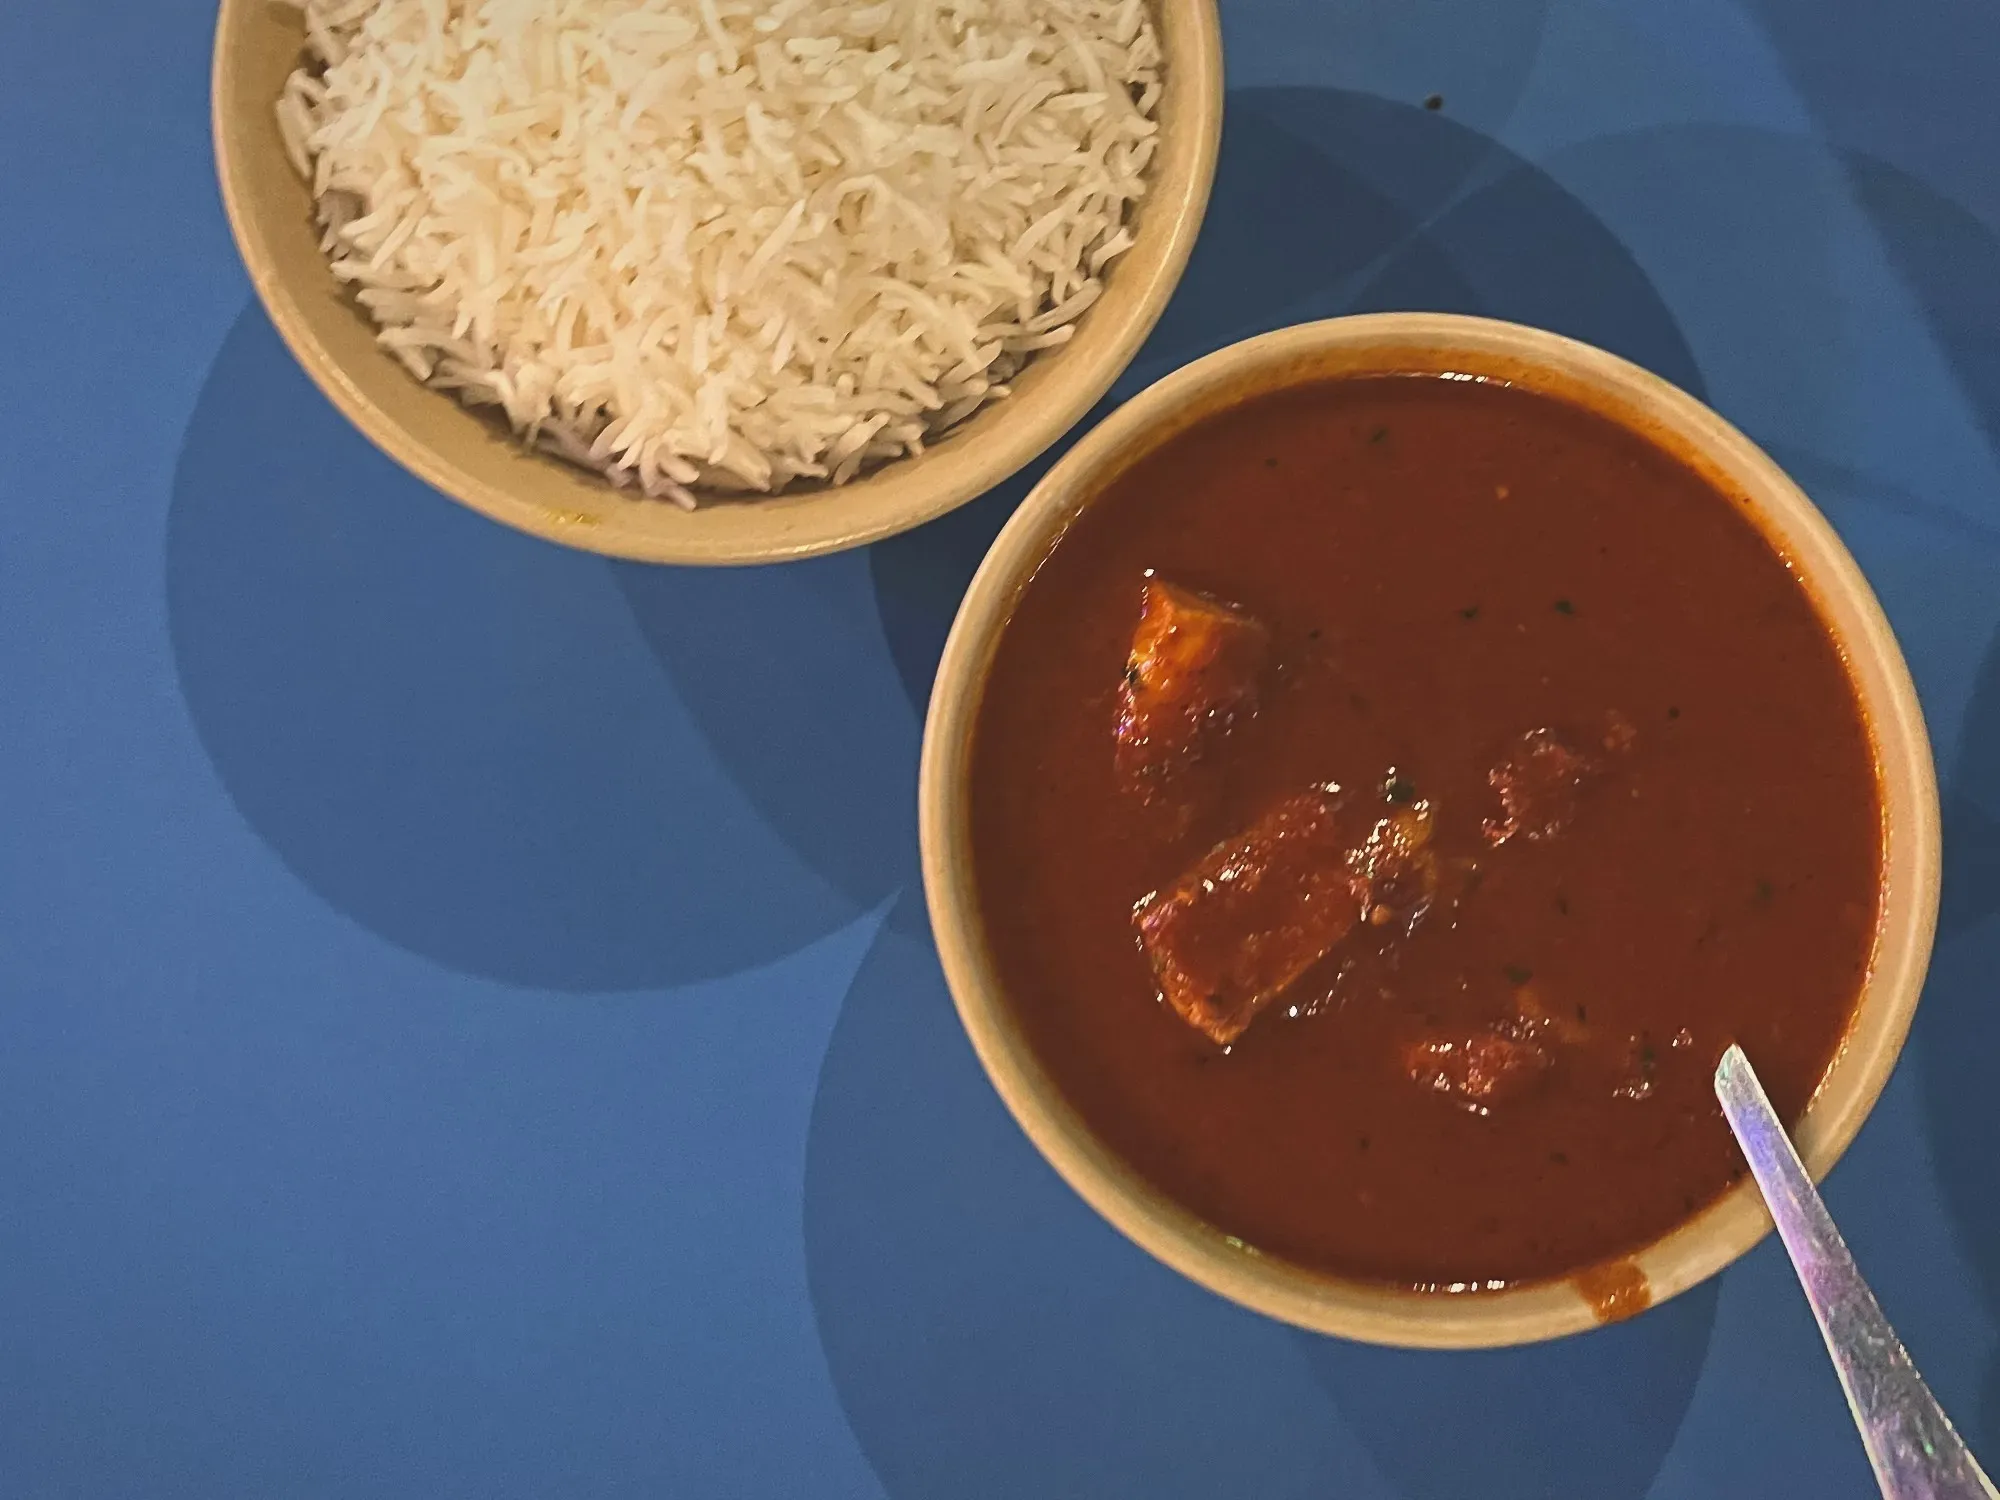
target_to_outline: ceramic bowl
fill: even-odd
[[[1259,391],[1335,375],[1397,372],[1458,372],[1515,381],[1591,407],[1679,452],[1745,507],[1803,580],[1844,654],[1873,738],[1884,812],[1883,891],[1873,964],[1843,1048],[1796,1130],[1798,1146],[1815,1179],[1828,1172],[1852,1140],[1886,1082],[1906,1037],[1928,964],[1938,899],[1940,838],[1936,777],[1917,699],[1899,647],[1866,580],[1824,517],[1771,459],[1714,412],[1668,383],[1610,354],[1546,332],[1491,321],[1430,314],[1382,314],[1292,327],[1233,346],[1169,375],[1115,412],[1071,450],[1032,492],[992,547],[966,595],[945,649],[929,709],[920,780],[923,874],[941,961],[964,1025],[992,1082],[1034,1144],[1091,1205],[1146,1250],[1216,1293],[1295,1325],[1361,1340],[1416,1348],[1514,1345],[1585,1330],[1603,1317],[1604,1299],[1573,1280],[1461,1295],[1404,1291],[1340,1280],[1243,1249],[1150,1186],[1094,1137],[1052,1085],[1018,1027],[982,939],[968,840],[969,741],[994,648],[1019,594],[1068,523],[1125,467],[1185,426]],[[1655,1304],[1714,1275],[1757,1243],[1771,1224],[1748,1180],[1633,1258]]]
[[[1135,355],[1181,277],[1206,208],[1218,150],[1223,93],[1222,52],[1214,0],[1166,0],[1155,7],[1165,64],[1160,143],[1135,221],[1136,243],[1107,272],[1105,294],[1081,319],[1071,342],[1034,360],[1014,385],[1015,395],[976,414],[920,456],[894,461],[847,485],[748,501],[716,501],[692,512],[620,493],[594,475],[519,447],[494,419],[422,386],[374,342],[373,326],[337,285],[321,252],[307,188],[287,160],[273,110],[283,82],[302,57],[303,12],[272,0],[222,0],[213,59],[213,133],[222,195],[243,259],[274,325],[310,376],[365,435],[424,481],[495,520],[546,539],[611,555],[666,563],[737,564],[798,558],[859,546],[930,520],[991,488],[1052,444],[1095,404]]]

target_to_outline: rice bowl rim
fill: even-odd
[[[525,448],[492,416],[468,410],[454,396],[424,386],[374,340],[374,325],[338,286],[320,246],[310,193],[288,161],[274,111],[283,82],[304,52],[303,14],[268,0],[221,0],[212,63],[212,135],[223,205],[254,290],[284,342],[315,384],[371,442],[427,484],[499,523],[562,545],[650,563],[738,565],[806,558],[866,545],[936,518],[993,488],[1050,447],[1094,406],[1136,356],[1183,274],[1206,210],[1219,152],[1224,92],[1222,48],[1216,0],[1149,0],[1161,47],[1160,143],[1132,219],[1136,242],[1105,272],[1105,294],[1079,318],[1069,343],[1038,354],[1012,383],[1014,394],[974,413],[918,456],[895,459],[841,487],[818,487],[766,498],[712,500],[691,512],[615,490],[603,477]]]

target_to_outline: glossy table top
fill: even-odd
[[[692,573],[609,564],[503,532],[411,481],[357,437],[299,374],[250,296],[213,192],[205,122],[211,7],[190,0],[0,10],[0,273],[8,290],[0,524],[0,1486],[7,1497],[1025,1497],[1720,1500],[1875,1493],[1811,1318],[1776,1245],[1637,1322],[1547,1347],[1471,1357],[1390,1353],[1305,1336],[1218,1302],[1151,1262],[1098,1221],[1033,1154],[980,1075],[942,988],[915,884],[914,778],[921,705],[959,590],[1029,475],[946,521],[864,552],[764,572]],[[1186,283],[1119,396],[1194,355],[1262,328],[1343,311],[1421,307],[1514,317],[1605,344],[1704,396],[1783,461],[1829,513],[1875,584],[1911,658],[1945,779],[1947,870],[1941,945],[1909,1052],[1826,1196],[1886,1311],[1975,1449],[2000,1455],[2000,1115],[1989,1080],[2000,1036],[2000,10],[1980,0],[1224,0],[1231,111],[1213,208]]]

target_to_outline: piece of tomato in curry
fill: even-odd
[[[1179,434],[1113,481],[1052,548],[1001,636],[973,738],[972,849],[985,934],[1012,1004],[1043,1065],[1092,1130],[1157,1186],[1232,1237],[1310,1268],[1406,1287],[1489,1287],[1570,1275],[1636,1252],[1711,1201],[1741,1174],[1708,1079],[1729,1040],[1745,1045],[1783,1113],[1799,1115],[1834,1056],[1864,981],[1876,923],[1881,823],[1872,747],[1840,657],[1805,590],[1736,504],[1675,455],[1589,411],[1503,383],[1371,376],[1262,395]]]

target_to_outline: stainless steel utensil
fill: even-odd
[[[1731,1044],[1718,1064],[1713,1086],[1772,1215],[1820,1327],[1881,1490],[1887,1500],[2000,1500],[2000,1495],[1966,1447],[1922,1379],[1861,1275],[1743,1051]]]

